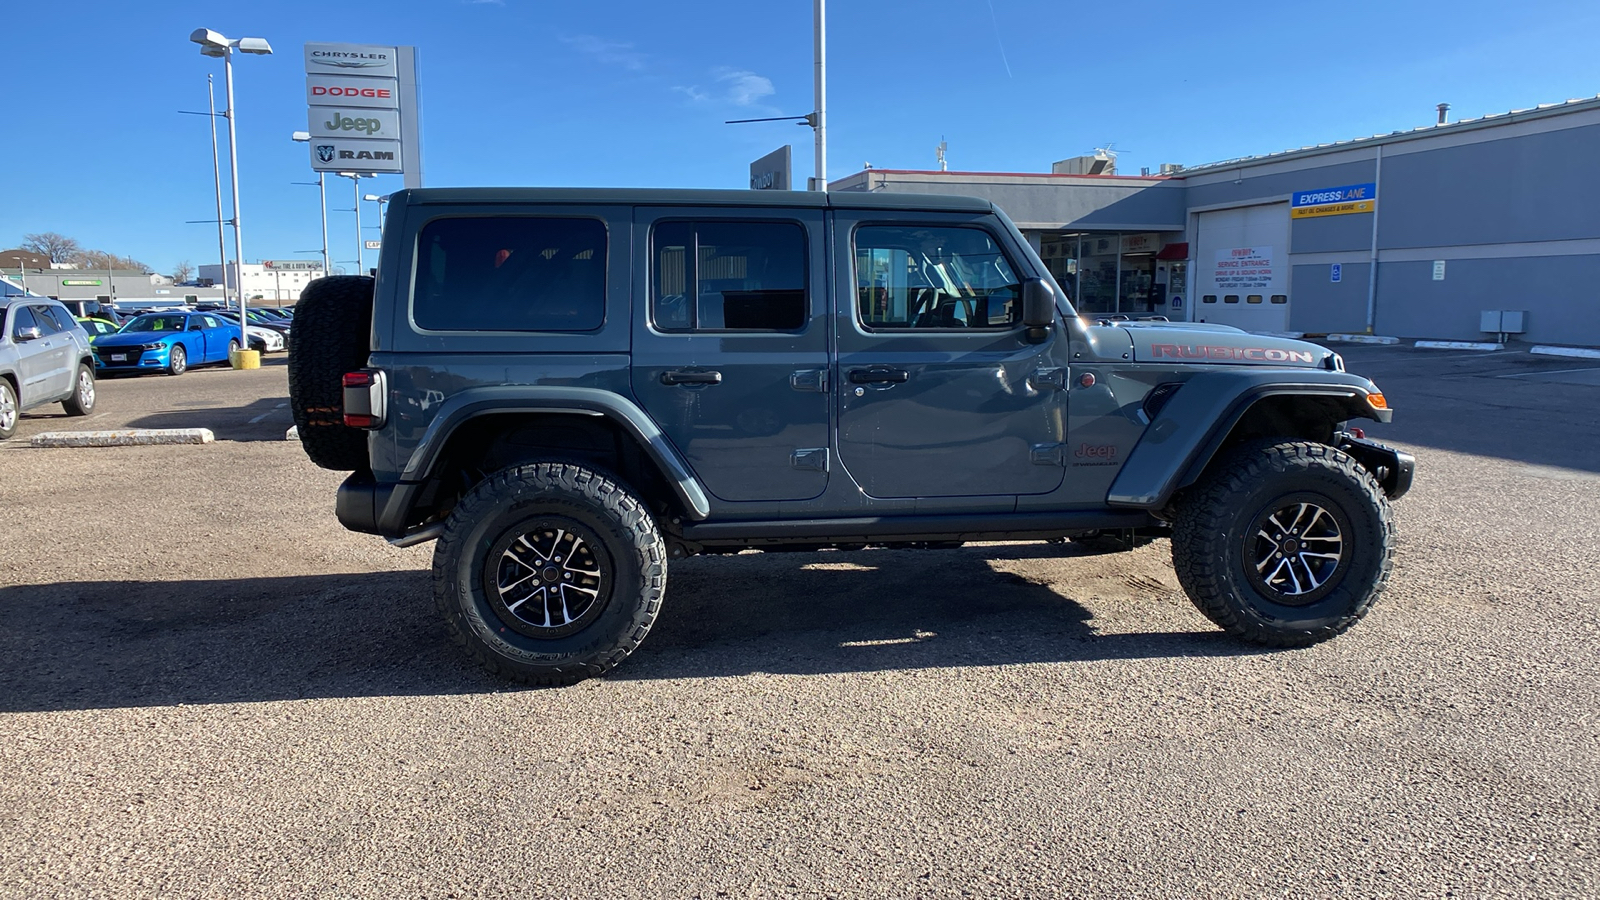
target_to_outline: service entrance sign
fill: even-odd
[[[307,43],[305,47],[306,94],[308,109],[310,163],[314,171],[366,174],[393,173],[404,174],[406,187],[422,187],[422,174],[415,48],[351,44]]]

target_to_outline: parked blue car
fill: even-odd
[[[117,333],[98,337],[94,349],[104,373],[139,371],[160,371],[172,375],[180,375],[191,366],[228,361],[230,352],[239,349],[239,329],[208,313],[156,312],[142,315],[129,322]]]

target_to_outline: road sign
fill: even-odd
[[[1338,283],[1342,281],[1342,264],[1336,263],[1330,264],[1330,281],[1333,283]]]
[[[381,241],[377,240],[368,240],[364,242],[365,246],[365,249],[373,250],[377,250],[381,249]]]

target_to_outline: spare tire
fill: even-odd
[[[375,279],[367,276],[330,276],[310,281],[295,306],[294,347],[288,358],[288,379],[292,412],[302,447],[316,465],[330,470],[351,471],[368,469],[367,431],[344,425],[342,375],[368,365]]]

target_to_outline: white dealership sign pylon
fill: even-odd
[[[312,170],[323,172],[384,173],[403,174],[407,188],[423,186],[418,87],[415,48],[351,44],[307,43],[305,47],[306,90],[310,136],[309,148]]]

